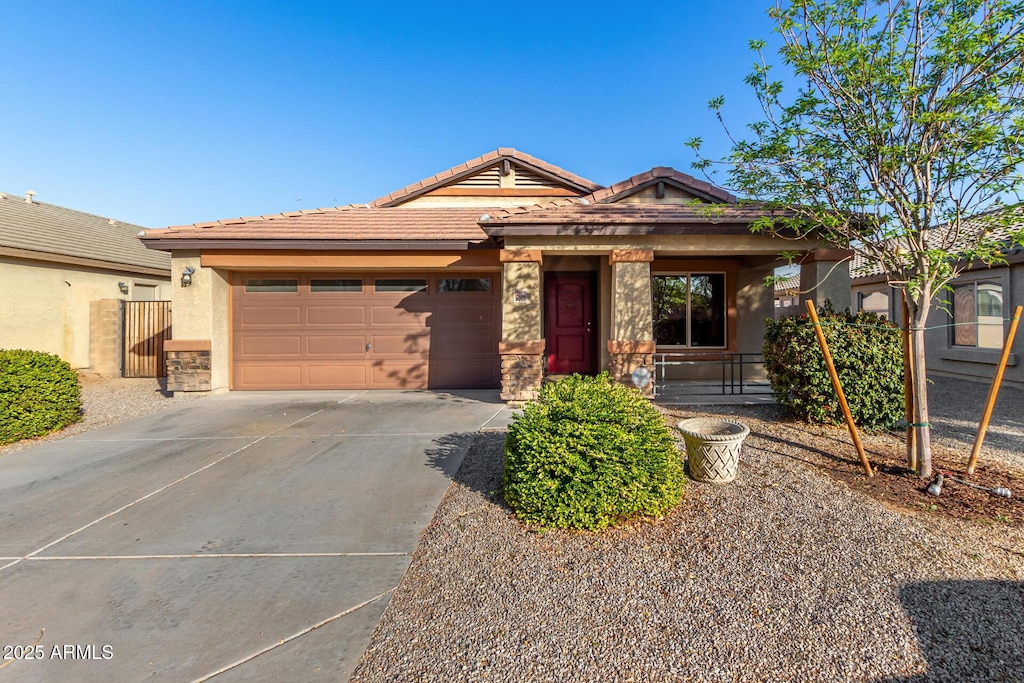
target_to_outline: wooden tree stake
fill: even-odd
[[[828,370],[855,447],[868,477],[875,476],[864,450],[844,393],[818,317],[814,303],[808,299],[805,304],[814,326],[815,332],[823,353]]]
[[[913,357],[910,351],[910,327],[909,308],[906,297],[906,291],[901,292],[903,319],[902,334],[904,365],[905,421],[907,425],[906,430],[906,456],[908,468],[912,471],[917,472],[916,441],[916,429],[911,425],[914,421],[914,408],[913,385],[914,366]]]
[[[975,469],[982,445],[991,417],[1010,352],[1021,316],[1023,307],[1018,305],[1014,311],[1001,356],[993,380],[970,457],[967,469],[967,475],[973,474]]]

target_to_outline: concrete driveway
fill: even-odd
[[[510,414],[493,392],[388,392],[240,393],[217,396],[118,425],[0,457],[0,675],[0,681],[194,681],[347,681],[434,511],[477,430],[506,425]]]

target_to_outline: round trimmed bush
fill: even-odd
[[[662,515],[680,501],[685,480],[682,460],[674,439],[659,412],[636,389],[613,383],[607,373],[594,377],[575,375],[544,386],[537,401],[529,404],[513,420],[506,438],[503,488],[506,501],[522,520],[548,527],[597,530],[638,515]]]
[[[60,429],[81,419],[81,391],[78,377],[67,362],[52,354],[25,350],[0,350],[0,445],[47,434]]]
[[[854,317],[847,312],[839,314],[827,306],[819,310],[819,319],[854,420],[859,426],[870,429],[889,429],[904,419],[903,355],[900,328],[876,314],[862,311]],[[768,322],[763,346],[766,368],[776,401],[791,415],[809,422],[843,425],[844,419],[813,326],[807,314]]]

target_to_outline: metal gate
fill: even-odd
[[[165,377],[167,373],[164,358],[164,341],[171,337],[171,301],[122,301],[123,321],[123,376],[131,378],[150,377]]]

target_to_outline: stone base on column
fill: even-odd
[[[646,397],[653,397],[654,361],[655,343],[643,341],[629,341],[613,340],[608,342],[609,361],[608,370],[613,381],[633,387],[632,373],[639,367],[645,367],[650,373],[651,380],[641,391]]]
[[[167,391],[176,392],[205,392],[211,390],[211,344],[209,340],[167,340],[164,345],[167,371]]]
[[[512,343],[502,342],[499,348],[501,363],[501,399],[510,402],[521,402],[534,400],[538,397],[544,374],[544,340]]]

